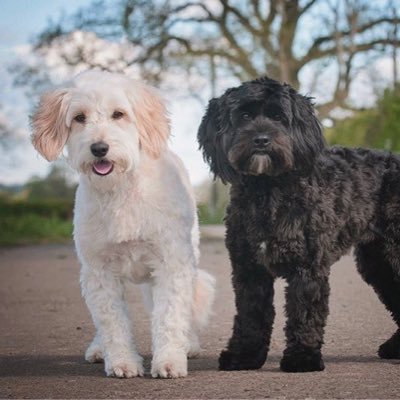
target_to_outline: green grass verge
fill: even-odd
[[[10,216],[2,216],[0,220],[0,246],[29,244],[48,243],[57,243],[71,240],[72,236],[72,222],[69,220],[63,220],[57,217],[49,217],[33,214],[26,214],[19,216],[12,215]]]

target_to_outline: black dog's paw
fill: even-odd
[[[220,355],[219,360],[219,369],[227,371],[234,370],[249,370],[258,369],[262,367],[265,362],[267,355],[265,351],[261,351],[256,353],[248,353],[242,352],[238,353],[227,350],[223,350]]]
[[[397,330],[390,339],[389,339],[380,346],[378,352],[379,357],[383,359],[400,359],[400,330]]]
[[[280,367],[282,371],[287,372],[304,372],[321,371],[325,368],[323,360],[320,351],[318,350],[304,348],[298,348],[289,350],[285,350],[284,355],[280,363]]]

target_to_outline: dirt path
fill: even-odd
[[[395,326],[371,289],[365,285],[357,274],[351,257],[346,257],[333,267],[331,279],[331,311],[326,332],[324,351],[326,368],[325,372],[300,374],[286,374],[279,371],[279,360],[284,347],[283,280],[276,283],[277,318],[275,322],[270,355],[263,369],[257,371],[217,372],[217,357],[230,335],[234,309],[230,278],[230,268],[225,248],[219,239],[202,242],[202,265],[218,278],[218,292],[214,316],[202,340],[205,350],[199,359],[189,361],[189,377],[177,380],[156,380],[149,377],[126,380],[111,379],[104,376],[102,364],[90,365],[83,360],[83,353],[93,334],[93,328],[79,290],[78,277],[79,269],[72,245],[26,247],[0,250],[0,398],[273,398],[400,398],[400,362],[384,361],[375,356],[378,345],[392,334]],[[137,346],[145,358],[148,371],[150,360],[150,344],[149,321],[143,309],[138,293],[132,288],[131,300]]]

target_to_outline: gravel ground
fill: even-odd
[[[201,265],[217,277],[218,289],[214,315],[207,330],[202,336],[204,351],[198,359],[189,361],[189,376],[183,379],[173,380],[153,379],[149,376],[124,380],[105,377],[102,364],[91,365],[84,361],[83,354],[93,334],[93,329],[88,312],[80,295],[78,280],[79,269],[72,245],[50,245],[0,249],[0,398],[259,398],[400,398],[400,362],[380,360],[376,355],[377,347],[395,331],[395,325],[371,289],[365,285],[357,274],[352,256],[346,256],[332,268],[330,311],[325,335],[324,356],[326,368],[323,372],[299,374],[280,373],[279,362],[284,346],[283,281],[277,280],[275,301],[277,312],[269,357],[263,369],[256,371],[220,372],[216,370],[218,355],[230,336],[234,309],[228,257],[222,240],[218,240],[218,235],[210,235],[214,238],[203,240],[201,247],[202,254]],[[143,309],[139,294],[133,286],[129,295],[137,345],[145,360],[147,371],[150,363],[150,335],[149,320]]]

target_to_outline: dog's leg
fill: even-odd
[[[151,372],[153,377],[170,378],[186,377],[187,373],[187,353],[189,349],[189,338],[192,304],[192,296],[193,292],[192,283],[192,271],[189,263],[181,262],[187,258],[182,255],[176,256],[176,253],[174,259],[169,262],[162,263],[153,274],[154,283],[153,288],[153,295],[154,305],[152,319],[153,356]]]
[[[196,327],[192,325],[189,335],[189,350],[187,354],[188,358],[195,358],[199,355],[202,350],[200,344]],[[153,306],[152,289],[150,285],[146,283],[140,285],[145,306],[147,313],[151,314],[153,310]],[[92,345],[88,347],[92,348],[93,342]],[[95,362],[97,361],[92,361]]]
[[[242,267],[234,267],[233,278],[237,313],[234,319],[233,333],[226,350],[222,350],[219,360],[219,366],[220,370],[234,370],[257,369],[262,367],[266,360],[269,349],[270,340],[275,313],[273,303],[273,297],[274,293],[273,284],[273,278],[266,272],[265,267],[258,265],[247,265],[248,269],[241,271],[234,270]]]
[[[99,363],[104,361],[103,352],[100,336],[98,332],[96,332],[96,334],[94,338],[88,348],[85,354],[85,358],[87,362],[94,363]]]
[[[199,341],[198,335],[207,324],[210,316],[215,294],[215,279],[205,271],[197,268],[193,285],[192,321],[191,331],[189,337],[190,345],[188,353],[188,358],[194,358],[198,356],[202,350]],[[198,258],[196,256],[196,263]]]
[[[124,300],[123,285],[120,280],[104,268],[98,270],[96,269],[84,266],[81,272],[81,280],[82,292],[87,304],[95,326],[97,330],[97,334],[102,346],[105,365],[105,369],[107,376],[113,376],[121,378],[127,378],[143,375],[142,359],[138,354],[133,344],[131,329],[131,324],[129,318],[126,304]]]
[[[383,241],[377,241],[358,246],[356,250],[357,266],[358,270],[365,281],[372,286],[380,299],[392,316],[399,329],[390,338],[379,347],[378,354],[381,358],[388,359],[400,359],[400,276],[396,273],[396,269],[386,260],[383,253],[386,243]]]
[[[285,329],[287,344],[280,365],[281,369],[286,372],[300,372],[319,371],[324,369],[324,365],[321,354],[321,347],[323,343],[323,337],[324,329],[329,311],[329,274],[323,275],[323,269],[319,267],[319,274],[313,273],[309,270],[302,269],[299,273],[290,278],[286,290],[286,307],[287,321]]]
[[[261,368],[267,358],[275,313],[273,303],[274,289],[273,285],[274,279],[268,272],[266,267],[257,263],[249,248],[249,244],[243,239],[243,234],[239,234],[228,226],[226,243],[229,251],[232,265],[232,281],[235,294],[236,309],[237,313],[234,319],[233,333],[226,350],[222,351],[219,360],[219,369],[224,370],[232,370],[255,369]]]

